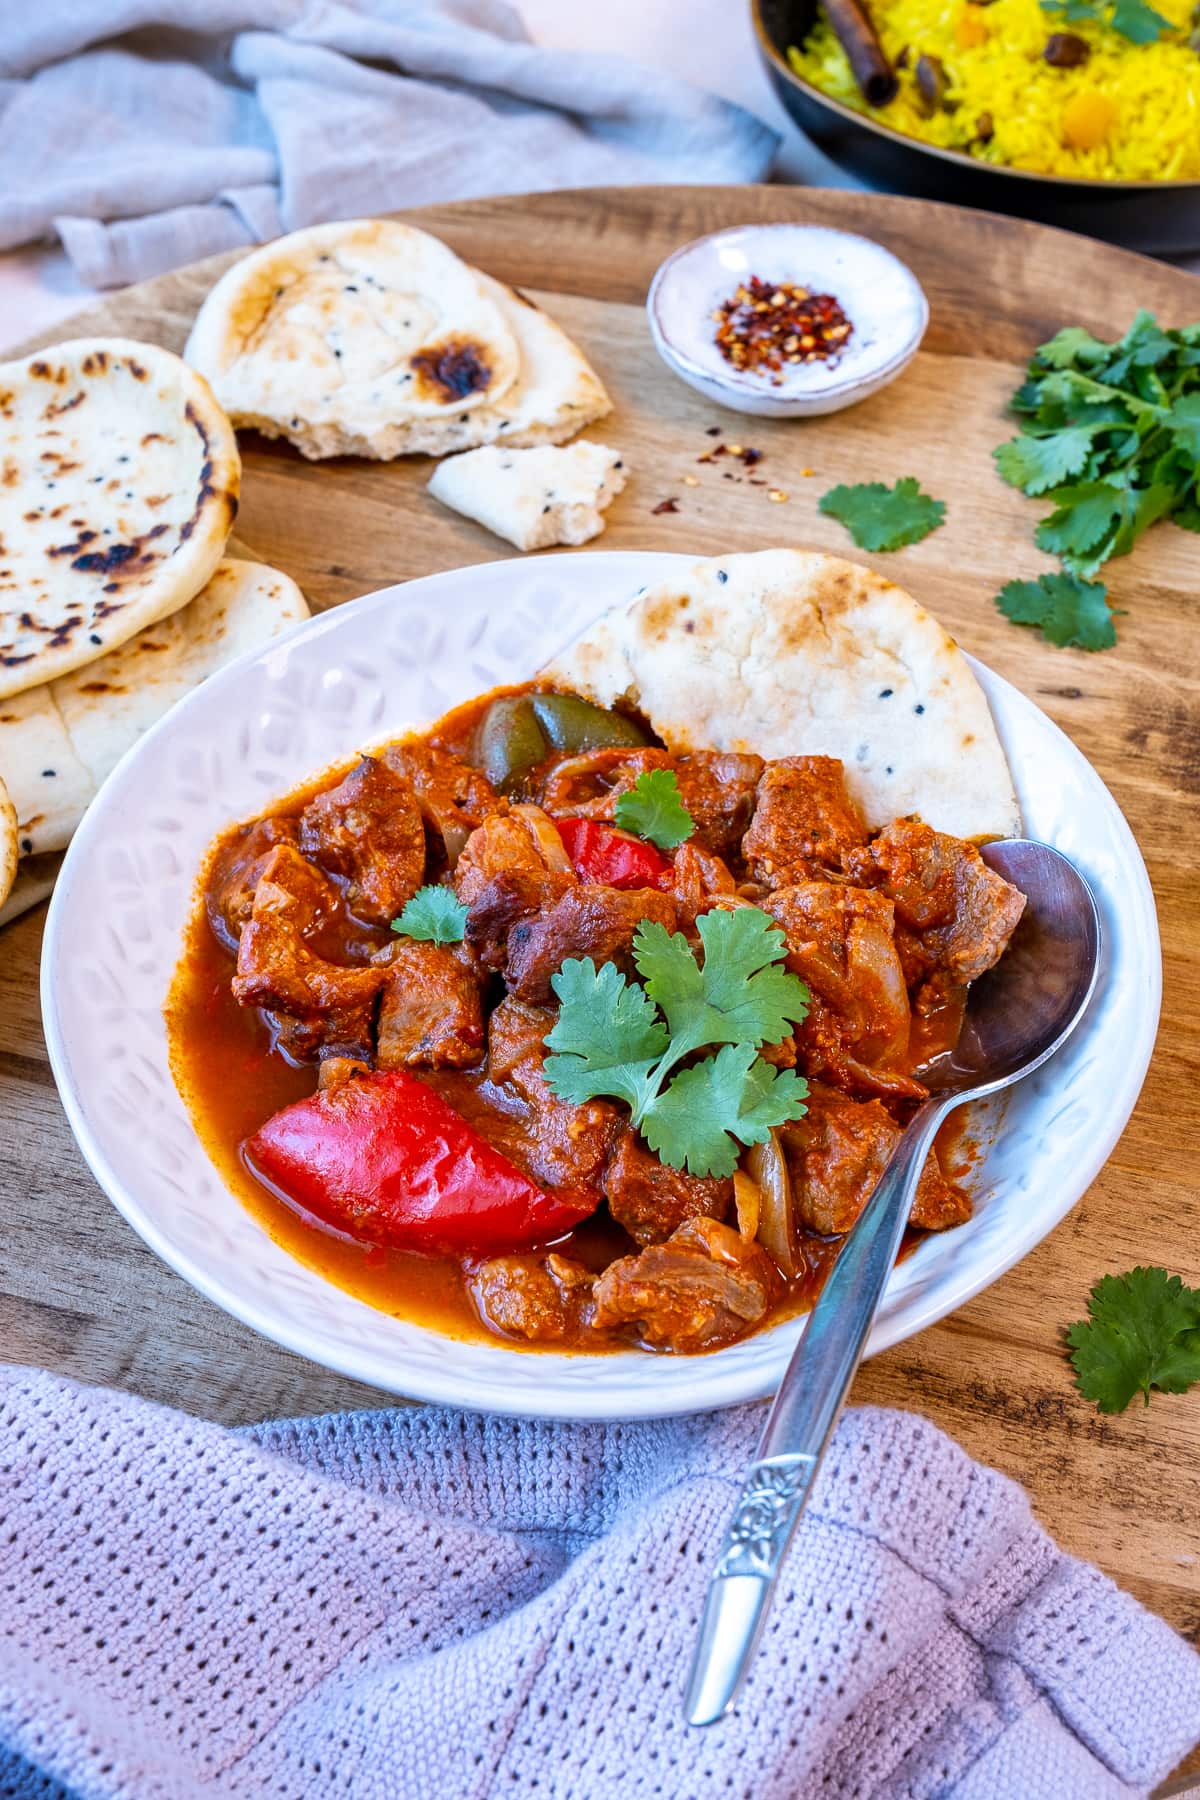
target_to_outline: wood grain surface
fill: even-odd
[[[1200,1643],[1200,1395],[1164,1397],[1107,1420],[1074,1392],[1061,1338],[1099,1274],[1154,1261],[1200,1283],[1200,1204],[1195,1171],[1200,1113],[1200,959],[1196,617],[1200,539],[1162,524],[1106,573],[1120,617],[1118,649],[1094,656],[1052,648],[1001,619],[991,601],[1003,581],[1047,567],[1031,543],[1038,507],[998,481],[989,453],[1011,431],[1002,411],[1030,349],[1067,321],[1115,336],[1141,304],[1172,326],[1200,318],[1200,281],[1130,254],[1022,222],[888,197],[768,188],[593,191],[453,205],[411,215],[495,275],[531,290],[577,338],[610,387],[617,411],[588,435],[619,447],[633,471],[601,546],[714,553],[784,542],[858,555],[816,501],[835,482],[914,475],[948,504],[947,523],[921,545],[873,561],[938,614],[965,646],[1022,688],[1068,732],[1109,784],[1137,834],[1159,900],[1166,999],[1157,1051],[1138,1109],[1105,1170],[1070,1217],[1017,1268],[953,1316],[862,1369],[853,1399],[923,1410],[977,1456],[1021,1480],[1044,1524],[1066,1548],[1090,1559]],[[382,1397],[267,1344],[189,1289],[143,1247],[93,1182],[65,1124],[43,1049],[37,987],[43,907],[0,934],[0,1106],[5,1154],[0,1170],[0,1341],[5,1357],[120,1386],[225,1422],[377,1403]],[[922,354],[901,383],[848,413],[807,423],[771,425],[715,410],[665,372],[652,349],[640,307],[655,264],[684,239],[749,220],[808,220],[862,231],[886,243],[913,267],[929,294],[933,318]],[[240,538],[296,578],[319,609],[393,581],[513,552],[424,493],[428,462],[307,464],[289,449],[247,437]],[[87,312],[52,337],[114,332],[178,347],[223,258],[143,285]],[[766,454],[754,472],[700,463],[711,427]]]

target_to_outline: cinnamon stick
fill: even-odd
[[[873,107],[885,106],[895,95],[899,86],[895,71],[885,55],[865,5],[858,0],[823,0],[824,9],[831,25],[846,54],[855,78],[866,101]]]

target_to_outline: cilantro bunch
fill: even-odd
[[[1034,532],[1038,547],[1061,560],[1067,579],[1044,576],[1036,583],[1009,584],[997,602],[1016,623],[1039,624],[1051,640],[1097,650],[1116,642],[1104,588],[1086,585],[1108,559],[1126,554],[1150,525],[1166,516],[1185,529],[1200,531],[1200,324],[1164,332],[1149,312],[1140,311],[1122,339],[1106,344],[1080,327],[1067,327],[1036,351],[1010,405],[1020,421],[1020,435],[997,448],[993,456],[1002,479],[1030,496],[1044,497],[1052,507]]]
[[[634,938],[633,955],[642,983],[628,981],[611,962],[597,967],[592,959],[569,959],[552,980],[561,1014],[545,1041],[551,1052],[543,1071],[557,1097],[577,1105],[600,1095],[619,1099],[629,1106],[633,1124],[666,1165],[702,1176],[728,1176],[736,1167],[740,1146],[764,1142],[771,1128],[804,1115],[808,1084],[791,1070],[776,1069],[758,1054],[762,1045],[779,1043],[807,1015],[809,995],[804,983],[781,966],[787,940],[758,908],[742,907],[732,911],[712,910],[697,920],[704,961],[699,962],[684,937],[645,920]],[[716,1053],[680,1066],[700,1050],[718,1046]]]
[[[1066,1333],[1078,1388],[1085,1397],[1096,1401],[1101,1413],[1122,1412],[1139,1390],[1148,1405],[1152,1386],[1164,1392],[1181,1393],[1200,1380],[1200,1289],[1190,1287],[1161,1267],[1138,1267],[1120,1276],[1105,1276],[1092,1287],[1088,1302],[1089,1320],[1075,1322]]]

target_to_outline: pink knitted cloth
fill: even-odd
[[[681,1723],[681,1695],[708,1572],[762,1418],[758,1408],[643,1425],[565,1426],[418,1409],[331,1416],[232,1433],[129,1397],[17,1368],[0,1372],[0,1744],[0,1794],[162,1800],[215,1796],[461,1800],[474,1795],[599,1800],[950,1795],[962,1800],[1090,1800],[1148,1792],[1200,1737],[1200,1657],[1095,1570],[1062,1554],[1032,1519],[1023,1492],[915,1416],[864,1409],[844,1417],[788,1564],[766,1638],[738,1714],[704,1733]]]

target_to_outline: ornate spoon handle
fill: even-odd
[[[885,1282],[895,1261],[916,1185],[938,1127],[946,1113],[968,1096],[956,1094],[928,1099],[914,1115],[833,1267],[785,1373],[710,1582],[685,1704],[685,1716],[691,1725],[714,1724],[733,1704],[756,1650],[782,1561],[807,1501],[816,1474],[865,1345]]]

